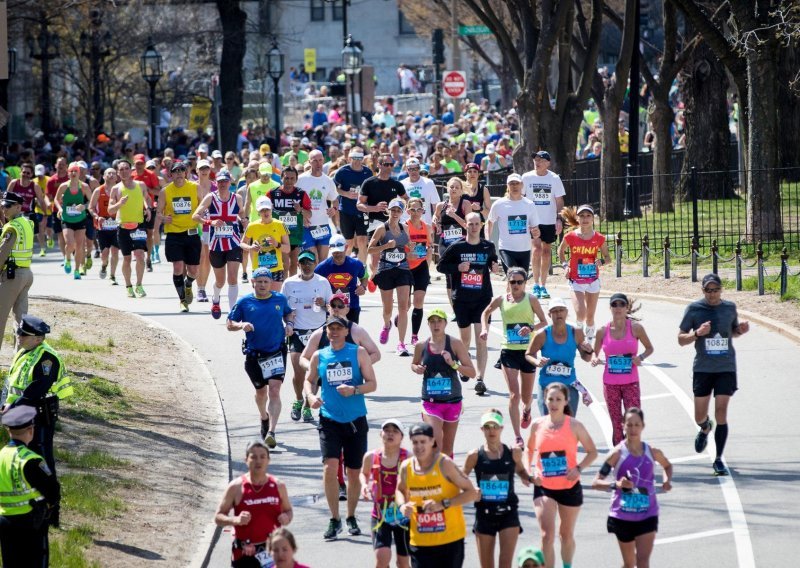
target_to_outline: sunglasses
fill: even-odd
[[[715,288],[703,288],[703,291],[706,293],[719,293],[721,290],[721,288],[717,287]]]
[[[502,427],[494,423],[489,423],[484,425],[483,424],[482,428],[488,430],[494,430],[499,429]]]
[[[409,208],[408,211],[411,212],[422,212],[425,210],[422,208],[415,207],[413,208]]]
[[[418,167],[409,167],[408,166],[407,171],[411,172],[412,171],[418,171],[421,169]]]
[[[616,302],[613,302],[609,305],[613,308],[616,308],[627,307],[627,304],[623,302],[614,301]]]
[[[379,164],[382,166],[392,167],[395,164],[392,162],[383,162]]]
[[[330,304],[331,308],[336,309],[343,309],[345,308],[345,304],[340,302],[331,302]]]
[[[522,285],[526,282],[523,280],[509,280],[509,283],[512,285]]]

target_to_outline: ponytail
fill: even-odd
[[[570,228],[574,229],[578,227],[579,223],[577,215],[577,209],[574,207],[570,207],[564,206],[561,211],[560,214],[564,221],[568,224]]]

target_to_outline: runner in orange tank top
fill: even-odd
[[[408,249],[409,266],[413,277],[412,308],[411,324],[412,322],[411,345],[416,345],[423,317],[423,309],[426,292],[430,282],[429,261],[431,257],[431,248],[433,242],[431,228],[422,219],[425,211],[423,201],[419,198],[410,198],[408,204],[408,212],[409,216],[408,227],[409,238]]]
[[[116,170],[109,168],[103,173],[104,183],[96,188],[92,195],[89,206],[89,213],[93,218],[101,253],[101,265],[100,278],[105,279],[108,273],[109,256],[110,256],[111,272],[110,277],[111,285],[118,285],[116,279],[116,269],[118,264],[119,252],[117,237],[118,222],[115,215],[110,214],[108,210],[111,189],[119,180]]]

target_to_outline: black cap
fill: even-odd
[[[10,191],[6,191],[3,195],[2,200],[2,205],[7,206],[11,206],[23,203],[23,198],[18,194]]]
[[[707,284],[712,283],[722,286],[722,282],[719,276],[713,273],[709,273],[703,277],[702,282],[702,287],[705,288]]]
[[[630,303],[626,295],[622,293],[614,293],[610,298],[610,303],[612,303],[616,301],[622,301],[627,305],[631,304]]]
[[[25,405],[20,405],[7,410],[2,416],[2,424],[10,429],[19,430],[32,426],[34,422],[37,412],[35,408]]]
[[[22,317],[22,319],[17,329],[17,335],[38,336],[44,336],[50,332],[50,327],[41,319],[35,316],[27,314]]]
[[[328,326],[335,324],[347,328],[349,322],[344,318],[337,316],[330,316],[326,321],[325,325]]]
[[[411,426],[409,430],[409,436],[411,437],[419,435],[424,435],[434,439],[434,431],[432,426],[424,422],[418,422]]]
[[[179,161],[175,161],[171,167],[170,171],[173,172],[180,170],[185,170],[187,169],[187,165],[183,162]]]
[[[541,150],[542,151],[535,152],[532,157],[536,157],[550,161],[551,161],[551,157],[549,153],[549,152]]]

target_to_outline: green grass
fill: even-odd
[[[110,353],[114,344],[113,339],[108,339],[105,344],[96,344],[81,341],[75,338],[68,332],[62,332],[58,338],[49,337],[48,342],[54,349],[58,350],[75,351],[83,353]]]
[[[77,419],[89,418],[100,421],[108,421],[115,420],[131,408],[130,403],[126,400],[124,391],[119,385],[99,377],[91,377],[87,379],[82,377],[72,376],[74,395],[64,400],[63,407],[66,415]]]
[[[93,542],[93,536],[94,532],[90,526],[80,525],[64,531],[55,531],[51,528],[50,537],[50,562],[52,566],[57,566],[61,568],[100,568],[101,564],[88,560],[85,554],[86,550]]]
[[[779,298],[782,301],[800,301],[800,278],[796,277],[789,277],[787,283],[787,293]],[[765,284],[764,287],[766,293],[778,295],[780,291],[780,282],[775,280],[772,275],[764,279]],[[756,276],[751,277],[744,277],[742,281],[742,288],[746,291],[758,291],[758,281]],[[726,287],[735,288],[735,281],[723,279],[723,283]]]
[[[63,448],[56,447],[54,451],[56,459],[60,462],[62,462],[71,468],[96,469],[111,469],[124,468],[130,464],[127,460],[121,459],[101,450],[93,449],[88,452],[80,454],[72,452]]]
[[[112,517],[124,511],[125,507],[123,500],[113,495],[114,491],[119,484],[95,474],[70,472],[58,475],[62,486],[62,499],[61,503],[62,511],[67,510],[82,517],[101,520]]]

